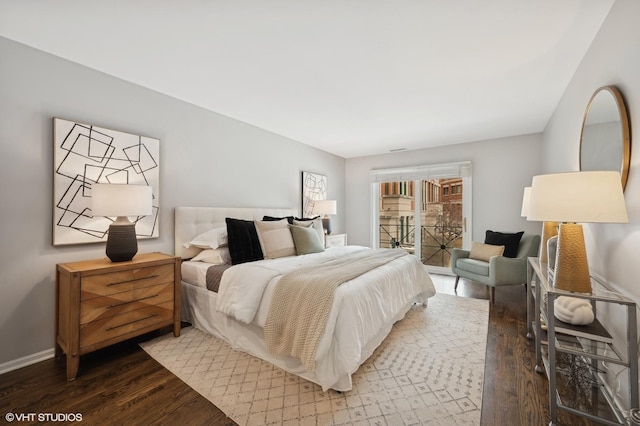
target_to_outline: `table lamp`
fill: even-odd
[[[541,244],[539,252],[539,258],[540,262],[547,263],[548,261],[548,249],[547,243],[549,239],[557,235],[558,231],[557,231],[559,223],[552,221],[543,221]],[[521,211],[521,217],[528,217],[531,191],[531,187],[525,187],[524,189],[522,206]]]
[[[619,172],[605,171],[582,171],[534,176],[532,183],[527,219],[548,222],[562,222],[559,226],[555,266],[554,287],[562,290],[590,294],[592,290],[582,225],[578,223],[627,223],[628,219]]]
[[[312,212],[313,214],[317,214],[322,216],[322,220],[323,226],[327,234],[331,234],[331,230],[330,219],[328,215],[332,214],[332,215],[336,214],[337,210],[337,205],[336,200],[315,200],[313,205]]]
[[[117,217],[109,227],[106,249],[106,255],[113,262],[130,261],[137,252],[137,240],[135,228],[135,224],[129,220],[128,216],[143,216],[152,214],[152,187],[141,185],[113,184],[92,184],[91,207],[93,216]]]
[[[526,187],[524,188],[523,197],[521,211],[521,215],[522,217],[526,217],[528,216],[530,197],[531,187]]]

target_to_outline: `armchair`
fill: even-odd
[[[456,277],[455,285],[454,289],[457,290],[458,282],[461,277],[487,285],[490,290],[490,303],[495,304],[495,287],[500,286],[511,285],[526,284],[527,280],[527,258],[537,256],[540,243],[540,235],[524,233],[518,246],[517,254],[515,258],[500,256],[494,256],[489,259],[489,262],[469,258],[470,251],[456,248],[452,249],[451,262],[451,268]]]

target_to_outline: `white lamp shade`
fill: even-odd
[[[91,192],[91,208],[93,216],[119,217],[122,216],[143,216],[152,214],[152,187],[143,185],[109,184],[93,184]]]
[[[530,199],[531,187],[525,187],[524,190],[522,204],[521,211],[521,215],[522,217],[526,217],[528,216]]]
[[[315,200],[312,211],[315,214],[323,215],[336,214],[337,210],[337,205],[336,200]]]
[[[528,209],[527,219],[534,221],[575,222],[584,223],[627,223],[628,219],[622,187],[619,173],[610,171],[584,171],[554,174],[540,175],[533,178]]]

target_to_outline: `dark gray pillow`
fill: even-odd
[[[497,245],[501,245],[505,246],[503,256],[513,258],[517,257],[518,249],[521,238],[524,232],[510,233],[495,232],[487,229],[485,239],[485,244]]]
[[[276,217],[265,215],[262,220],[265,221],[278,221],[283,219],[287,219],[287,221],[289,224],[293,224],[294,217],[293,216],[277,217]]]
[[[230,218],[226,218],[227,231],[228,235],[228,245],[231,258],[233,265],[258,260],[262,260],[264,257],[258,237],[254,222],[245,220]]]

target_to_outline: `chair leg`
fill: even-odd
[[[490,297],[490,304],[493,305],[495,304],[495,288],[496,287],[493,286],[489,287]]]
[[[454,287],[454,291],[457,291],[458,284],[459,282],[460,276],[456,276],[455,284]]]

